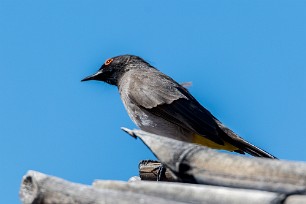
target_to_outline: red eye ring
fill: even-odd
[[[113,60],[112,58],[108,59],[107,59],[104,64],[106,65],[106,66],[110,64]]]

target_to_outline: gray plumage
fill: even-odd
[[[158,70],[139,57],[131,55],[122,55],[110,59],[101,67],[97,73],[82,80],[82,81],[93,80],[98,80],[107,82],[118,87],[121,98],[129,116],[137,126],[143,130],[153,133],[172,138],[188,142],[195,142],[195,135],[199,135],[204,138],[212,142],[214,148],[222,149],[222,147],[229,150],[241,153],[245,152],[255,156],[271,158],[277,158],[261,149],[249,143],[225,126],[218,120],[191,95],[188,90],[168,76]]]

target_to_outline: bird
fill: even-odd
[[[223,124],[195,99],[191,94],[188,89],[157,69],[140,57],[135,55],[126,54],[117,56],[107,59],[97,72],[81,80],[84,81],[95,80],[105,82],[111,85],[117,86],[121,99],[128,114],[133,122],[142,130],[151,133],[170,138],[186,142],[193,143],[215,149],[225,150],[242,154],[249,153],[251,156],[278,159],[271,154],[245,140]]]

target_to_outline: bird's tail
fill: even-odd
[[[232,144],[236,147],[240,149],[239,150],[235,150],[235,152],[242,153],[247,153],[253,156],[257,157],[261,157],[274,159],[278,159],[278,158],[267,152],[253,145],[242,138],[238,136],[238,135],[228,128],[221,123],[222,122],[217,121],[221,131],[223,132],[223,136],[224,140]]]
[[[242,139],[242,140],[236,143],[238,144],[234,146],[236,146],[242,151],[247,153],[253,156],[260,157],[275,159],[279,159],[278,158],[271,154],[257,147],[246,141]]]

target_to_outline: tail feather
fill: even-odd
[[[261,157],[274,159],[278,159],[278,158],[267,152],[253,145],[242,138],[238,136],[238,135],[218,121],[215,122],[217,122],[220,129],[220,134],[221,134],[223,139],[229,143],[240,149],[237,151],[236,152],[240,153],[244,152],[256,157]]]
[[[278,158],[267,152],[253,145],[242,139],[240,140],[242,141],[237,142],[237,147],[241,150],[251,155],[258,157],[262,157],[274,159],[278,159]]]

